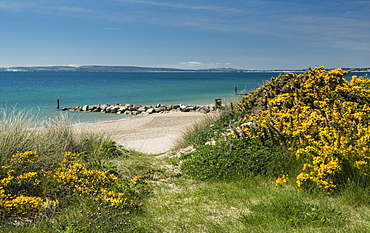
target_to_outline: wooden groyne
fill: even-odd
[[[155,106],[144,105],[122,104],[116,104],[112,105],[108,104],[100,104],[96,105],[89,105],[79,106],[71,108],[67,108],[65,107],[61,109],[64,111],[77,111],[96,112],[116,114],[122,114],[135,115],[146,114],[161,113],[172,112],[176,111],[187,112],[197,112],[208,113],[216,110],[221,106],[219,105],[185,105],[181,104],[175,105],[164,105],[158,104]]]

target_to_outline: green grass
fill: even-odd
[[[342,193],[335,196],[329,196],[322,193],[312,193],[298,189],[292,184],[282,187],[274,187],[274,181],[267,177],[260,176],[244,179],[237,179],[200,181],[187,178],[181,175],[173,164],[176,159],[169,159],[163,157],[151,157],[152,163],[162,168],[162,177],[153,180],[151,184],[154,193],[145,201],[142,209],[133,215],[133,224],[137,226],[136,232],[366,232],[370,224],[370,215],[367,197],[354,203],[350,201],[352,192]]]
[[[242,177],[233,174],[205,180],[195,179],[183,173],[180,166],[183,162],[180,154],[188,154],[193,147],[200,148],[210,139],[219,140],[233,121],[233,116],[229,114],[224,115],[220,114],[194,127],[187,135],[176,150],[160,155],[149,155],[123,149],[102,135],[88,134],[78,134],[59,122],[45,124],[44,132],[21,130],[30,125],[28,121],[12,124],[17,133],[7,132],[2,128],[0,140],[3,151],[1,156],[8,156],[15,148],[20,151],[29,150],[42,151],[44,162],[39,167],[53,165],[62,151],[71,150],[84,153],[86,164],[97,169],[114,171],[123,179],[128,180],[138,174],[150,182],[148,188],[133,190],[137,198],[137,204],[130,209],[110,208],[103,208],[100,203],[89,200],[74,198],[64,201],[59,208],[53,209],[33,221],[14,220],[10,222],[0,222],[0,232],[109,232],[196,232],[343,232],[367,232],[370,227],[370,196],[369,188],[360,186],[355,182],[350,182],[341,192],[329,195],[315,190],[299,190],[294,183],[295,178],[291,177],[287,184],[281,187],[275,187],[276,174],[250,175]],[[17,139],[22,143],[16,144]]]

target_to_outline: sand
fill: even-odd
[[[196,112],[169,112],[171,113],[155,114],[135,117],[118,121],[86,125],[76,126],[74,127],[78,130],[85,130],[101,132],[111,137],[117,144],[121,145],[125,148],[148,154],[159,154],[164,153],[172,149],[178,140],[182,137],[183,133],[195,123],[204,119],[212,112],[207,114]]]

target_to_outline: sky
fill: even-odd
[[[179,68],[185,69],[226,68],[269,70],[270,69],[305,69],[309,67],[324,66],[328,68],[363,67],[370,67],[370,1],[332,0],[260,0],[108,0],[0,0],[0,67],[69,65],[73,66],[92,65],[110,65]]]

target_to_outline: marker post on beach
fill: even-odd
[[[222,104],[222,100],[220,99],[215,99],[215,107],[218,108],[216,109],[221,108]]]

